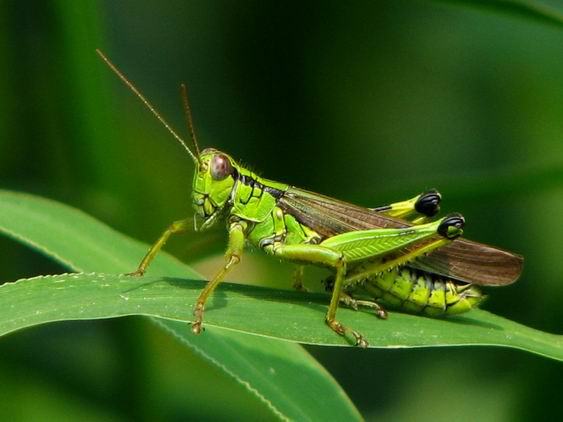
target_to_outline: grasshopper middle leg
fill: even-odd
[[[302,265],[298,265],[294,271],[293,276],[293,280],[292,287],[296,290],[302,292],[308,292],[307,288],[305,287],[303,283],[304,271],[304,266]]]
[[[381,319],[387,319],[387,311],[381,305],[374,301],[356,299],[346,292],[341,293],[340,301],[343,305],[347,306],[357,311],[360,306],[368,308],[373,310],[377,316]]]

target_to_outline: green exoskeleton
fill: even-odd
[[[201,332],[206,301],[232,268],[240,261],[246,244],[251,244],[276,257],[303,265],[317,265],[331,269],[333,275],[325,281],[331,297],[325,319],[329,327],[337,333],[354,339],[356,345],[366,348],[367,342],[360,333],[346,327],[337,320],[337,307],[342,303],[355,309],[361,306],[371,308],[380,319],[388,317],[383,305],[405,311],[432,316],[456,314],[468,311],[477,305],[483,297],[477,285],[506,285],[515,281],[521,273],[523,260],[520,255],[460,238],[465,222],[461,214],[451,214],[431,222],[431,219],[438,211],[441,198],[437,191],[428,191],[409,200],[371,209],[361,207],[260,177],[242,166],[229,155],[212,148],[199,151],[193,129],[186,91],[183,84],[183,98],[193,149],[186,144],[143,96],[99,50],[99,55],[164,125],[189,153],[195,165],[192,193],[195,216],[193,224],[196,231],[205,230],[221,220],[226,221],[229,238],[224,265],[208,283],[195,303],[192,330],[196,335]],[[133,274],[143,275],[151,262],[170,236],[187,230],[193,221],[188,218],[171,224],[152,247]],[[294,285],[300,287],[299,276]]]

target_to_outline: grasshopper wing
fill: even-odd
[[[520,275],[523,265],[523,260],[522,256],[491,246],[463,239],[457,239],[450,244],[414,261],[409,263],[409,267],[438,275],[455,279],[464,282],[482,285],[507,285],[516,281]],[[350,231],[372,229],[377,227],[386,228],[397,228],[410,226],[410,222],[384,215],[375,211],[301,189],[290,187],[279,199],[278,204],[284,211],[292,215],[299,221],[318,233],[325,238],[341,233]]]
[[[365,208],[301,189],[290,187],[278,201],[278,206],[318,233],[325,238],[345,232],[378,228],[398,228],[411,226],[406,221],[375,212]]]
[[[409,263],[411,267],[443,276],[480,285],[502,286],[515,282],[521,274],[523,266],[523,256],[488,245],[461,238],[456,240],[442,248],[436,250],[426,256]]]

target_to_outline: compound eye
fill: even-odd
[[[219,181],[225,179],[229,175],[230,175],[232,171],[232,167],[228,158],[225,155],[219,154],[213,157],[210,164],[211,166],[211,175],[214,180]]]

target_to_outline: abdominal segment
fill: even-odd
[[[480,290],[473,285],[443,278],[406,267],[401,267],[381,274],[368,277],[353,286],[349,286],[353,291],[364,290],[367,294],[388,307],[411,313],[422,314],[433,317],[438,316],[459,314],[475,308],[484,297]]]

